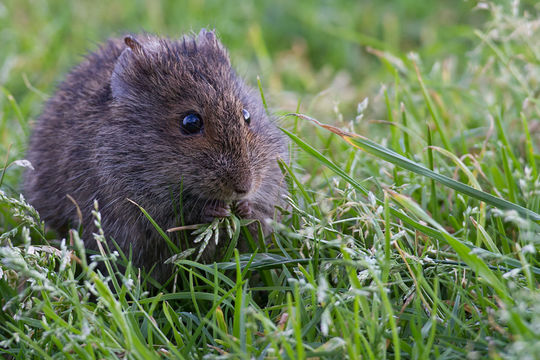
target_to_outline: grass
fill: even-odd
[[[221,8],[217,2],[143,2],[131,7],[127,2],[105,3],[25,1],[0,4],[0,37],[4,43],[0,58],[0,145],[5,163],[0,182],[0,354],[7,359],[93,358],[220,358],[481,359],[536,359],[540,353],[540,174],[540,107],[537,97],[540,75],[540,30],[535,20],[540,10],[533,2],[487,3],[487,9],[475,9],[467,2],[428,2],[419,7],[416,1],[350,3],[346,1],[320,2],[262,2]],[[174,289],[156,291],[144,275],[129,265],[122,276],[112,277],[95,272],[96,261],[103,261],[111,274],[124,256],[104,246],[88,262],[83,243],[74,230],[66,240],[54,240],[33,208],[18,195],[21,170],[29,165],[21,161],[32,122],[55,83],[91,42],[130,28],[173,34],[214,24],[231,50],[233,61],[262,92],[271,111],[276,112],[293,149],[291,162],[281,164],[289,182],[288,206],[272,237],[253,254],[239,254],[231,247],[222,263],[204,265],[180,254],[174,259],[178,272]],[[243,230],[239,220],[231,217],[226,228],[235,242]],[[199,230],[201,242],[212,241],[217,222]],[[309,117],[335,127],[319,128]],[[98,232],[98,241],[108,234]]]

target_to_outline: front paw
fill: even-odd
[[[236,214],[243,218],[249,218],[253,216],[252,204],[250,201],[246,200],[241,200],[236,203],[235,210]]]
[[[202,215],[202,221],[208,223],[212,222],[214,218],[224,218],[230,216],[230,209],[229,205],[223,202],[219,201],[220,202],[214,202],[207,205],[204,209]]]

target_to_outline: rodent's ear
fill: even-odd
[[[196,38],[196,41],[199,47],[215,50],[212,53],[216,54],[215,49],[217,52],[224,61],[228,64],[230,64],[228,53],[225,47],[221,43],[217,35],[215,30],[209,30],[202,28]]]
[[[209,42],[213,43],[216,42],[217,38],[215,32],[215,30],[207,30],[206,28],[202,28],[199,33],[197,37],[197,40],[203,42]]]
[[[114,99],[119,99],[129,97],[131,93],[129,84],[129,80],[133,73],[133,69],[135,61],[135,56],[134,51],[131,46],[127,44],[128,41],[126,36],[125,41],[128,48],[124,49],[116,61],[110,80],[111,91]],[[136,44],[140,44],[135,40]]]
[[[129,35],[124,37],[123,41],[126,46],[117,59],[112,72],[110,80],[112,95],[114,99],[129,98],[134,99],[136,96],[132,84],[136,83],[139,76],[151,67],[155,53],[159,52],[160,43],[157,38],[150,37],[136,38],[133,36]]]
[[[144,53],[144,49],[141,43],[134,38],[133,36],[129,35],[124,37],[124,42],[130,49],[136,53],[142,54]]]

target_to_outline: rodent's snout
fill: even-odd
[[[228,172],[227,173],[223,173],[211,183],[209,183],[202,189],[198,189],[198,191],[203,190],[200,194],[205,198],[218,200],[228,202],[241,200],[247,198],[254,190],[254,184],[251,175]]]
[[[222,155],[212,164],[216,176],[212,178],[214,184],[209,187],[210,190],[212,188],[217,191],[209,195],[218,199],[227,201],[230,200],[240,200],[249,196],[257,188],[257,182],[252,169],[244,159],[233,158]]]
[[[251,192],[253,183],[252,179],[251,174],[247,174],[229,173],[224,180],[224,184],[227,192],[231,192],[231,197],[235,199],[240,199],[245,197]]]
[[[234,192],[235,193],[240,196],[244,196],[248,194],[250,192],[252,184],[252,181],[250,175],[246,178],[243,177],[240,179],[235,180],[231,187]]]

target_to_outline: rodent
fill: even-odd
[[[181,203],[184,224],[198,224],[229,215],[231,203],[237,208],[241,216],[259,220],[267,232],[266,218],[274,218],[275,205],[280,204],[286,187],[277,160],[287,158],[287,141],[270,116],[266,114],[259,94],[245,83],[232,69],[228,53],[213,31],[202,29],[198,35],[185,35],[178,39],[163,38],[148,34],[134,35],[109,40],[70,72],[46,104],[33,129],[27,155],[35,170],[28,170],[24,175],[23,192],[30,203],[37,209],[45,223],[62,233],[79,223],[76,206],[67,196],[74,198],[82,213],[83,239],[86,247],[97,249],[92,234],[95,230],[91,213],[94,201],[98,199],[105,235],[115,240],[126,255],[131,251],[134,265],[148,270],[156,265],[151,275],[160,282],[171,276],[171,267],[162,263],[171,256],[165,242],[150,222],[128,198],[143,207],[163,229],[179,226],[181,217],[176,207]],[[215,245],[212,240],[203,254],[203,262],[218,260],[227,244]]]

